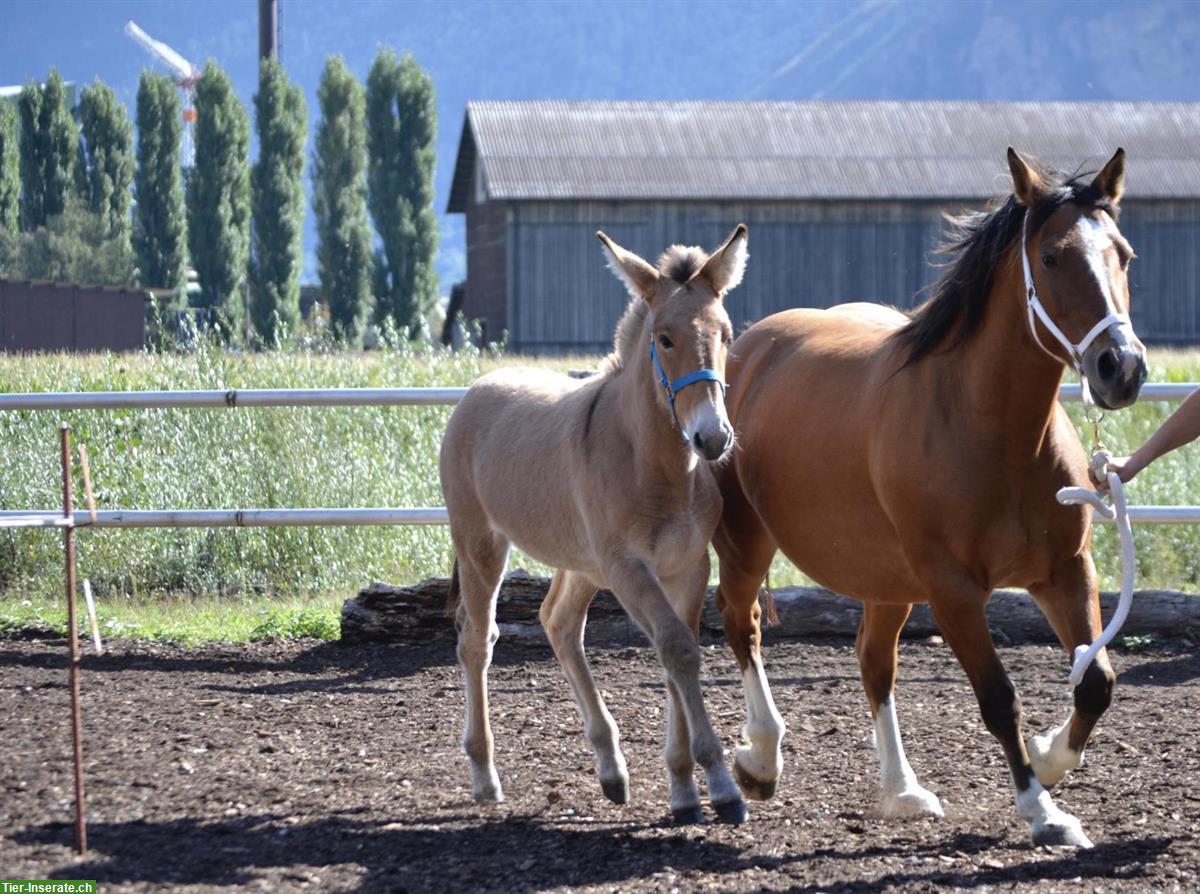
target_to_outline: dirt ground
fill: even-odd
[[[71,851],[71,785],[65,661],[62,642],[0,641],[0,878],[95,878],[109,891],[295,891],[742,891],[859,892],[889,890],[1186,891],[1200,889],[1200,714],[1196,709],[1200,651],[1181,645],[1112,656],[1120,677],[1115,705],[1103,721],[1084,765],[1055,792],[1060,806],[1076,814],[1098,846],[1087,853],[1032,848],[1018,823],[999,748],[984,729],[965,679],[944,644],[904,643],[897,703],[910,757],[923,783],[943,797],[947,818],[893,825],[872,819],[877,769],[854,653],[845,639],[770,645],[768,670],[788,728],[785,775],[773,802],[752,805],[748,825],[675,827],[667,823],[667,792],[660,754],[665,723],[660,676],[648,647],[590,648],[597,677],[620,727],[632,778],[633,802],[621,808],[603,800],[565,681],[546,646],[501,639],[491,677],[498,764],[508,801],[483,809],[470,801],[466,762],[458,747],[462,698],[452,645],[343,646],[308,642],[186,649],[117,642],[109,655],[85,657],[83,676],[90,853],[80,862]],[[1002,651],[1026,705],[1027,729],[1043,731],[1065,715],[1066,659],[1050,646],[1013,646]],[[743,718],[742,694],[730,652],[718,641],[705,646],[706,697],[718,731],[732,747]]]

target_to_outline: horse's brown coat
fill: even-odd
[[[1030,239],[1029,256],[1038,262],[1054,251],[1053,267],[1038,263],[1037,285],[1048,310],[1073,340],[1109,313],[1074,232],[1082,216],[1116,229],[1105,209],[1120,199],[1120,174],[1107,168],[1088,189],[1052,196],[1049,178],[1017,159],[1013,164],[1015,194],[1025,210],[1010,202],[994,214],[1007,216],[1007,243],[992,247],[994,271],[950,269],[945,276],[991,284],[985,295],[959,292],[933,299],[914,319],[871,305],[784,311],[753,325],[731,349],[729,409],[740,447],[721,477],[725,508],[715,541],[720,560],[720,595],[728,638],[742,668],[760,665],[757,591],[777,548],[817,582],[867,604],[858,650],[873,716],[892,705],[897,638],[914,602],[928,602],[978,694],[985,723],[999,738],[1010,762],[1021,811],[1040,842],[1086,843],[1073,818],[1044,805],[1020,730],[1019,703],[992,644],[983,607],[992,588],[1015,585],[1031,590],[1068,652],[1099,635],[1100,615],[1086,509],[1058,505],[1054,494],[1063,486],[1087,486],[1086,460],[1078,437],[1057,400],[1063,366],[1036,348],[1026,323],[1019,237],[1011,237],[1024,212],[1045,217]],[[1113,673],[1103,652],[1075,693],[1076,709],[1065,735],[1076,760],[1111,693]],[[1105,263],[1109,290],[1122,311],[1129,309],[1122,240],[1117,233]],[[1113,380],[1092,387],[1118,405],[1131,383]],[[1039,773],[1050,786],[1063,774],[1039,751]],[[979,244],[998,235],[987,229],[963,252],[982,251],[970,264],[989,261]],[[1114,350],[1112,335],[1105,333],[1087,353]],[[937,330],[921,314],[946,316]],[[979,312],[973,329],[964,333],[971,312]],[[1002,223],[998,216],[985,223],[995,231]]]

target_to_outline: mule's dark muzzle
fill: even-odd
[[[692,439],[692,445],[699,455],[708,461],[715,461],[721,458],[732,445],[733,437],[731,431],[722,428],[717,430],[705,433],[697,432]]]

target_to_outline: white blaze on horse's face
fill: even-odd
[[[1124,186],[1124,151],[1119,149],[1087,188],[1072,183],[1056,188],[1047,184],[1042,175],[1010,149],[1009,159],[1017,199],[1025,204],[1034,222],[1027,235],[1030,266],[1040,301],[1065,337],[1077,346],[1086,342],[1080,364],[1096,402],[1106,410],[1127,406],[1135,401],[1146,378],[1145,350],[1129,322],[1130,299],[1127,271],[1134,252],[1117,227],[1116,216]],[[1038,210],[1052,203],[1054,209],[1038,225]],[[1063,357],[1064,361],[1074,366],[1075,357]],[[1049,345],[1060,356],[1056,341]]]

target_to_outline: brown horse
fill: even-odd
[[[440,458],[440,471],[457,559],[450,597],[458,597],[459,656],[466,683],[467,717],[464,746],[471,763],[474,796],[482,802],[502,799],[487,712],[486,672],[497,635],[494,606],[511,543],[558,570],[539,616],[571,685],[597,762],[603,794],[619,804],[628,800],[629,781],[614,722],[597,689],[582,649],[587,609],[599,587],[608,587],[653,642],[666,672],[668,695],[667,761],[673,814],[680,823],[702,820],[693,767],[698,761],[706,773],[710,801],[722,820],[742,823],[747,813],[703,704],[699,680],[698,626],[710,569],[707,547],[720,515],[720,493],[707,462],[725,456],[734,442],[723,399],[725,358],[732,336],[722,297],[743,278],[748,231],[741,225],[711,257],[698,248],[671,247],[656,268],[599,234],[611,268],[631,292],[631,302],[617,329],[614,351],[598,375],[582,381],[545,370],[499,370],[481,378],[468,392],[448,423]]]
[[[1074,691],[1074,711],[1067,722],[1047,736],[1022,740],[1019,700],[992,643],[984,606],[994,587],[1027,587],[1069,654],[1102,629],[1087,510],[1056,503],[1060,486],[1087,486],[1086,461],[1078,436],[1056,400],[1065,362],[1083,372],[1098,403],[1109,409],[1133,403],[1145,378],[1144,351],[1128,323],[1127,266],[1133,253],[1115,223],[1123,186],[1124,152],[1118,151],[1091,183],[1034,168],[1009,149],[1014,194],[992,211],[963,217],[950,247],[955,256],[926,303],[910,317],[876,305],[779,312],[750,328],[731,348],[729,408],[740,447],[720,475],[725,509],[714,541],[720,558],[720,607],[747,688],[747,743],[735,756],[735,770],[748,796],[770,797],[779,774],[782,721],[774,707],[761,666],[758,591],[777,548],[819,583],[865,603],[856,647],[880,753],[884,816],[942,815],[937,797],[919,785],[903,751],[893,698],[898,638],[913,603],[927,602],[975,690],[985,724],[1003,748],[1014,781],[1018,815],[1031,827],[1033,842],[1090,846],[1077,819],[1056,808],[1047,790],[1080,762],[1091,731],[1110,701],[1115,675],[1102,651]]]

